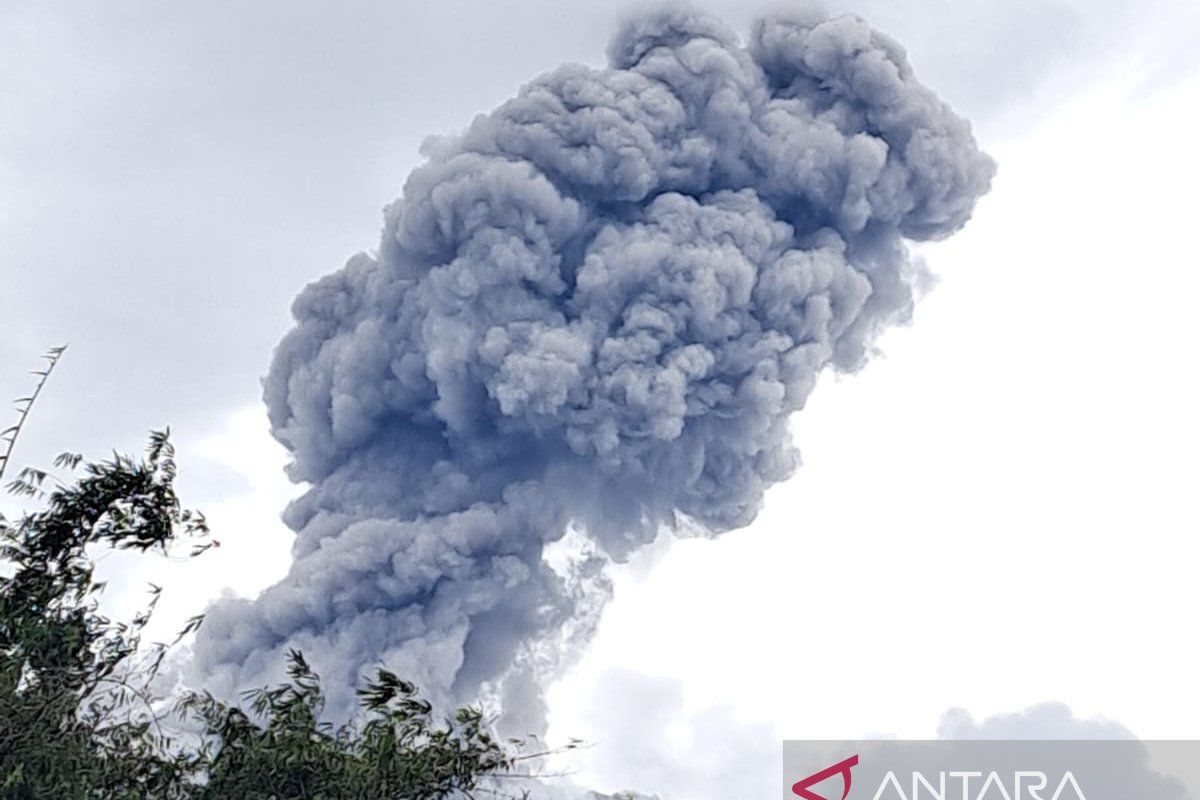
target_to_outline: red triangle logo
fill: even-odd
[[[811,787],[839,773],[843,778],[843,791],[840,800],[846,800],[851,787],[851,769],[858,764],[859,758],[856,754],[827,768],[811,775],[793,784],[791,792],[807,800],[827,800],[829,799],[810,790]]]

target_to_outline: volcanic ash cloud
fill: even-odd
[[[531,82],[513,99],[474,120],[461,135],[433,140],[386,216],[380,247],[306,288],[294,302],[295,327],[278,346],[264,389],[274,436],[292,452],[291,476],[312,486],[285,514],[297,534],[290,573],[255,600],[223,600],[211,608],[196,646],[194,667],[209,685],[246,688],[278,672],[288,647],[300,647],[321,670],[338,708],[349,708],[356,676],[382,662],[418,681],[436,698],[454,702],[491,689],[535,724],[540,685],[572,647],[585,641],[607,594],[603,568],[680,523],[717,534],[752,522],[767,487],[791,475],[798,460],[786,426],[826,367],[849,372],[862,367],[880,330],[910,316],[915,276],[904,241],[939,239],[959,230],[990,183],[995,165],[977,147],[968,124],[916,80],[899,45],[852,17],[774,16],[758,22],[745,45],[717,19],[673,10],[631,20],[614,37],[605,70],[567,64]],[[567,532],[575,545],[548,559]]]

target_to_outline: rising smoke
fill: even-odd
[[[297,324],[279,346],[264,387],[273,433],[295,456],[289,474],[312,487],[285,515],[297,535],[291,572],[255,600],[223,600],[211,608],[195,649],[195,667],[210,686],[258,685],[281,668],[287,647],[299,647],[319,667],[341,711],[353,700],[347,688],[366,670],[384,662],[448,702],[493,689],[529,731],[539,720],[540,687],[575,643],[584,642],[607,595],[604,567],[678,525],[717,534],[752,522],[769,486],[788,477],[797,465],[787,417],[801,408],[824,367],[850,372],[863,366],[881,329],[909,318],[915,275],[904,241],[939,239],[959,230],[990,183],[994,163],[977,148],[968,124],[915,79],[900,46],[853,17],[774,16],[757,23],[746,46],[718,20],[682,11],[662,11],[631,21],[614,37],[606,70],[568,64],[538,79],[457,136],[430,141],[398,200],[387,208],[381,246],[306,288],[292,307]]]

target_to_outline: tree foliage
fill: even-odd
[[[173,703],[153,691],[168,645],[142,646],[141,637],[161,590],[154,586],[148,607],[126,622],[109,619],[99,607],[104,584],[95,577],[95,552],[113,550],[166,553],[183,544],[196,556],[213,545],[203,515],[183,508],[175,492],[176,456],[166,431],[153,433],[143,458],[115,455],[110,460],[86,463],[79,455],[63,454],[54,465],[76,476],[67,482],[44,470],[25,468],[6,488],[39,505],[13,522],[0,516],[0,800],[182,800],[387,799],[426,800],[471,795],[485,779],[511,774],[518,762],[539,755],[524,753],[521,742],[494,739],[479,709],[464,708],[440,722],[413,685],[382,669],[359,692],[363,712],[357,721],[336,728],[322,720],[323,697],[318,676],[298,651],[290,654],[287,683],[246,693],[244,708],[199,691]],[[36,394],[18,401],[21,420],[3,434],[7,447],[0,463],[0,479]],[[61,349],[49,353],[49,367],[39,376],[38,393],[61,355]],[[180,639],[202,623],[197,616],[180,632]]]
[[[161,712],[146,692],[167,648],[162,644],[140,652],[141,632],[149,620],[159,593],[156,587],[148,607],[129,621],[114,621],[100,612],[99,601],[105,586],[95,579],[92,551],[98,548],[163,552],[180,539],[192,540],[196,554],[209,545],[204,517],[182,508],[174,490],[175,464],[167,433],[153,433],[145,459],[122,457],[84,465],[76,481],[45,491],[47,472],[26,468],[8,487],[16,494],[43,498],[43,507],[14,521],[0,520],[0,558],[12,572],[0,580],[0,786],[4,798],[171,797],[168,787],[181,781],[181,762],[160,756],[171,746],[158,721]],[[54,462],[61,468],[78,468],[83,459],[65,454]]]
[[[252,720],[241,709],[218,702],[208,695],[193,695],[184,702],[187,709],[200,718],[215,744],[201,748],[198,761],[204,765],[208,783],[194,795],[205,800],[232,797],[266,800],[270,798],[405,798],[411,800],[430,800],[471,793],[482,777],[507,773],[521,756],[506,750],[486,731],[480,711],[463,707],[446,726],[436,725],[429,702],[420,699],[413,685],[382,669],[359,693],[366,714],[365,724],[336,728],[319,722],[323,699],[318,678],[298,651],[290,652],[289,683],[251,693],[251,709],[261,721]]]

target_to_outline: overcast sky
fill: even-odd
[[[552,733],[597,740],[583,777],[610,789],[639,770],[635,741],[664,740],[686,765],[754,755],[721,747],[725,729],[775,748],[779,736],[932,735],[944,710],[961,705],[979,717],[1058,699],[1083,716],[1111,716],[1142,737],[1200,737],[1197,653],[1189,631],[1200,596],[1196,579],[1200,434],[1194,311],[1200,278],[1193,240],[1200,90],[1200,4],[1182,2],[875,0],[829,5],[857,12],[904,43],[920,78],[971,120],[981,144],[1000,164],[994,187],[962,234],[922,251],[942,282],[918,307],[913,327],[887,334],[881,358],[856,377],[825,380],[793,425],[806,466],[772,493],[754,525],[716,541],[687,541],[646,551],[618,574],[617,595],[586,658],[551,692]],[[223,547],[200,563],[121,569],[168,583],[167,622],[195,612],[224,589],[252,594],[286,570],[289,535],[276,516],[293,489],[281,475],[285,454],[267,437],[258,386],[297,290],[377,242],[381,206],[396,197],[426,135],[457,130],[538,74],[568,60],[597,65],[623,5],[576,2],[159,3],[87,4],[9,0],[0,7],[0,311],[0,391],[21,395],[40,351],[69,341],[70,351],[23,439],[17,461],[46,461],[63,448],[94,454],[139,447],[148,429],[170,423],[177,432],[187,501],[208,511]],[[760,8],[755,3],[703,2],[743,29]],[[664,730],[630,731],[622,707],[659,710]]]

